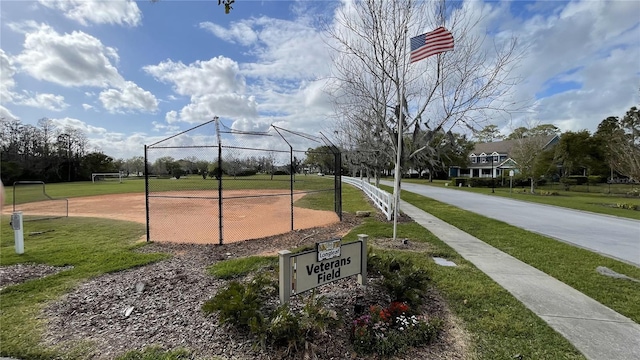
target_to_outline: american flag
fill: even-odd
[[[454,49],[454,39],[452,34],[445,27],[440,27],[433,31],[420,35],[419,35],[410,39],[411,52],[410,55],[410,63],[412,63],[437,54]]]

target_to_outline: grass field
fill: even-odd
[[[448,189],[466,192],[471,192],[495,196],[506,197],[519,200],[563,207],[579,210],[640,220],[640,211],[627,209],[618,206],[625,204],[636,206],[640,210],[640,197],[636,197],[617,195],[611,195],[606,193],[596,192],[587,193],[585,192],[565,191],[557,189],[537,189],[539,194],[543,191],[556,193],[559,195],[550,195],[530,194],[527,189],[516,188],[512,191],[508,188],[495,188],[493,193],[491,188],[474,188],[449,186]],[[421,179],[403,179],[403,182],[407,182],[440,187],[445,187],[445,183],[451,182],[442,180],[431,182]]]
[[[145,184],[144,177],[139,178],[127,178],[121,183],[114,181],[85,182],[55,183],[45,185],[46,194],[54,198],[65,198],[124,193],[145,193]],[[290,175],[275,175],[272,180],[269,175],[255,175],[244,177],[223,177],[223,189],[229,190],[250,189],[277,189],[290,190]],[[149,182],[150,192],[191,190],[218,190],[218,181],[210,178],[204,179],[199,176],[192,175],[178,179],[160,179],[152,178]],[[333,177],[321,177],[313,175],[297,175],[294,184],[294,191],[308,191],[333,190]],[[18,196],[16,203],[21,203],[44,200],[38,185],[20,185],[15,189]],[[13,186],[6,186],[6,194],[5,205],[13,204]],[[23,190],[26,188],[33,189],[28,191]]]
[[[40,309],[48,302],[71,290],[78,283],[93,276],[142,265],[163,258],[163,254],[138,254],[130,250],[143,245],[134,243],[144,231],[143,226],[131,223],[97,219],[72,218],[34,222],[32,231],[57,229],[27,240],[26,253],[20,256],[13,253],[13,239],[6,215],[2,220],[0,248],[0,266],[21,263],[42,263],[59,266],[72,264],[74,269],[0,290],[0,355],[24,358],[49,358],[61,356],[59,350],[43,347],[37,343],[44,326],[37,317]],[[431,275],[433,283],[472,336],[474,359],[508,359],[518,355],[533,359],[582,359],[581,355],[565,340],[502,288],[422,227],[414,223],[400,223],[397,236],[431,244],[427,254],[410,254],[399,252],[395,256],[411,258],[417,266],[425,267]],[[405,192],[403,199],[574,287],[589,296],[636,321],[640,321],[640,289],[626,282],[603,277],[594,271],[596,266],[604,266],[639,279],[640,269],[587,251],[422,197]],[[139,192],[144,190],[143,181],[126,182],[53,184],[47,185],[47,192],[54,196],[85,196],[124,192]],[[354,240],[359,233],[367,233],[372,237],[392,237],[392,225],[367,218],[364,224],[345,235],[345,241]],[[360,191],[343,183],[343,211],[373,210]],[[318,192],[303,197],[295,205],[324,210],[333,210],[333,194]],[[332,178],[308,176],[297,184],[307,189],[320,189],[332,184]],[[457,268],[441,267],[423,259],[439,255],[460,264]],[[163,180],[188,189],[203,185],[203,179]],[[81,347],[64,356],[71,358],[81,358],[85,350]],[[288,181],[273,182],[273,188],[288,188]],[[225,183],[245,186],[252,183],[245,180]],[[224,269],[231,274],[239,269]]]

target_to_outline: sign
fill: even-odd
[[[358,283],[366,285],[367,247],[366,242],[368,235],[359,235],[359,240],[351,243],[341,244],[341,239],[334,239],[316,244],[315,250],[294,254],[287,250],[279,251],[279,277],[280,299],[281,303],[288,302],[290,296],[302,293],[328,283],[358,274]]]
[[[328,241],[317,243],[316,244],[317,260],[318,262],[340,256],[341,252],[341,239],[334,239]]]
[[[514,176],[514,172],[515,171],[511,170],[509,172],[509,177],[513,177]]]

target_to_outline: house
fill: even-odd
[[[449,177],[477,177],[498,178],[504,176],[508,176],[510,169],[517,173],[518,171],[518,164],[510,157],[514,147],[518,143],[518,139],[508,140],[476,144],[473,150],[469,155],[469,161],[466,168],[455,166],[449,168]],[[542,142],[546,145],[542,149],[546,149],[556,144],[560,140],[558,135],[543,136]]]

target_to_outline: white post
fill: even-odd
[[[23,213],[20,211],[12,213],[11,224],[14,231],[15,246],[15,250],[17,254],[24,254],[24,244],[23,221]]]
[[[279,299],[281,304],[288,303],[291,296],[292,290],[292,280],[291,257],[292,253],[287,250],[283,250],[278,252],[279,256]]]

